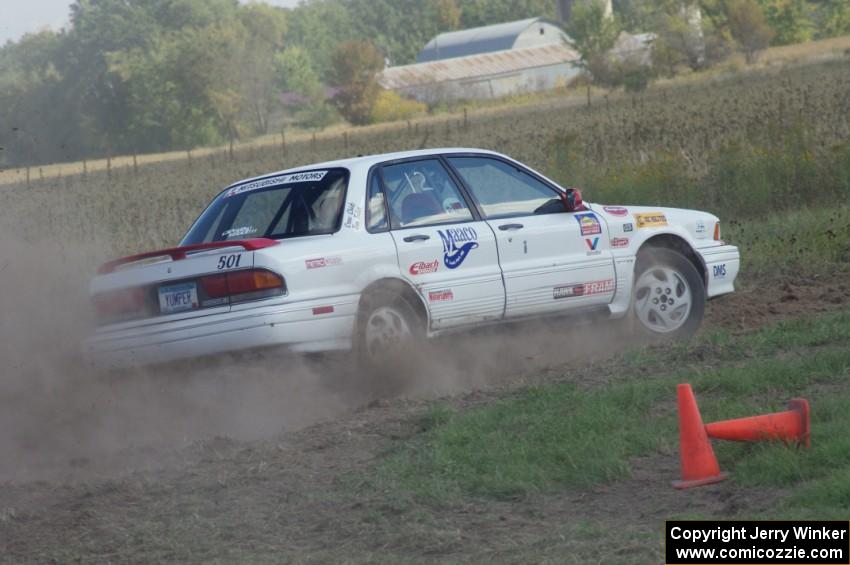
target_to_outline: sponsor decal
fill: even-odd
[[[607,279],[607,280],[595,281],[586,283],[565,285],[554,287],[553,292],[553,298],[556,299],[614,293],[614,279]]]
[[[596,237],[592,239],[589,238],[585,239],[586,244],[588,248],[587,255],[595,255],[601,253],[601,251],[597,250],[600,238]]]
[[[634,216],[638,228],[657,227],[666,226],[667,224],[666,216],[661,212],[651,212],[649,213],[636,213]]]
[[[228,239],[233,238],[240,237],[253,234],[257,232],[257,228],[249,226],[243,226],[245,227],[234,228],[223,231],[221,234],[222,237]]]
[[[579,296],[583,296],[584,284],[573,284],[571,285],[567,285],[555,287],[553,290],[553,299],[559,299]]]
[[[580,214],[576,214],[575,218],[580,225],[581,235],[584,236],[601,234],[601,227],[598,217],[593,213],[584,213]]]
[[[626,232],[632,232],[634,229],[634,227],[632,223],[627,223],[623,224],[623,231]]]
[[[308,270],[313,269],[322,268],[330,266],[334,266],[342,264],[342,260],[341,257],[335,256],[329,257],[317,258],[305,260],[305,265]]]
[[[698,220],[695,225],[695,231],[696,237],[701,239],[706,237],[706,228],[705,224],[702,220]]]
[[[718,265],[713,265],[713,277],[716,279],[722,279],[726,277],[727,273],[726,264],[722,264]]]
[[[429,291],[429,302],[436,302],[451,301],[454,299],[453,292],[451,289],[440,289],[442,290]]]
[[[318,307],[314,307],[312,310],[313,315],[322,315],[332,313],[334,312],[334,306],[322,306]]]
[[[344,227],[355,229],[359,229],[360,225],[360,220],[362,209],[353,202],[349,202],[346,206],[345,214]]]
[[[444,256],[444,263],[447,268],[454,269],[460,266],[465,260],[471,251],[479,246],[477,239],[477,233],[475,229],[470,227],[463,228],[450,228],[443,230],[437,230],[443,244]]]
[[[295,173],[275,176],[251,182],[231,188],[226,192],[225,197],[231,197],[246,192],[277,185],[304,182],[314,182],[322,180],[326,175],[328,171],[310,171],[312,172]]]
[[[629,244],[629,239],[627,238],[613,238],[611,241],[611,246],[615,248],[620,248],[627,247]]]
[[[421,261],[411,264],[409,268],[409,273],[412,275],[418,275],[429,274],[437,272],[439,265],[439,260],[436,259],[432,262],[427,262]]]
[[[603,209],[606,213],[613,216],[624,217],[628,215],[628,209],[624,207],[616,206],[604,206]]]

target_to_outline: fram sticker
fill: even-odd
[[[583,236],[594,235],[601,234],[601,226],[599,220],[595,214],[591,213],[584,213],[580,214],[576,214],[575,217],[580,226],[581,234]]]
[[[305,260],[305,265],[308,270],[311,269],[321,268],[338,265],[342,264],[342,259],[339,257],[333,256],[335,257],[329,257],[317,258]]]
[[[432,262],[427,262],[421,261],[411,264],[409,268],[409,273],[412,275],[418,275],[429,274],[437,272],[439,267],[439,260],[436,259]]]
[[[460,266],[465,260],[471,251],[479,246],[477,239],[477,233],[475,229],[470,227],[464,228],[449,228],[445,230],[437,230],[443,244],[444,256],[444,263],[447,268],[454,269]]]
[[[627,247],[629,243],[629,239],[627,238],[613,238],[611,241],[611,246],[615,248],[618,248]]]
[[[661,212],[651,212],[649,213],[636,213],[634,216],[638,228],[657,227],[666,226],[667,224],[666,216]]]
[[[452,301],[454,298],[452,289],[440,289],[442,290],[430,291],[429,294],[429,301],[433,302]]]
[[[614,216],[623,217],[628,215],[628,209],[624,207],[616,206],[604,206],[603,209],[607,214]]]
[[[246,192],[278,185],[305,182],[317,182],[324,178],[328,171],[311,171],[309,172],[285,174],[258,180],[234,187],[228,190],[224,197],[231,197]]]
[[[553,292],[553,298],[557,299],[587,296],[602,294],[608,294],[614,292],[614,282],[612,278],[606,280],[596,281],[585,283],[565,285],[554,287]]]

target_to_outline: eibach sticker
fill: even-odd
[[[308,270],[313,269],[322,268],[330,266],[334,266],[342,264],[342,260],[341,257],[333,256],[331,257],[326,257],[310,259],[305,260],[305,265]]]
[[[439,267],[439,260],[435,259],[434,261],[430,262],[419,261],[414,263],[409,266],[409,273],[414,276],[418,275],[431,274],[437,272]]]

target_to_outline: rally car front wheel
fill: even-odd
[[[635,282],[630,315],[631,325],[635,332],[654,341],[670,341],[688,338],[697,331],[703,319],[706,297],[703,281],[693,264],[680,253],[668,249],[654,248],[642,252],[638,257],[635,273]]]

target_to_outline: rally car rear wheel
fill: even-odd
[[[635,272],[635,282],[631,310],[632,326],[637,333],[658,341],[669,341],[687,338],[693,335],[699,327],[703,319],[706,296],[703,281],[693,264],[680,253],[667,249],[650,249],[639,256]]]
[[[380,292],[364,299],[358,319],[357,353],[362,366],[374,372],[389,372],[394,374],[403,369],[403,364],[410,359],[424,335],[422,321],[404,297],[390,292]]]

